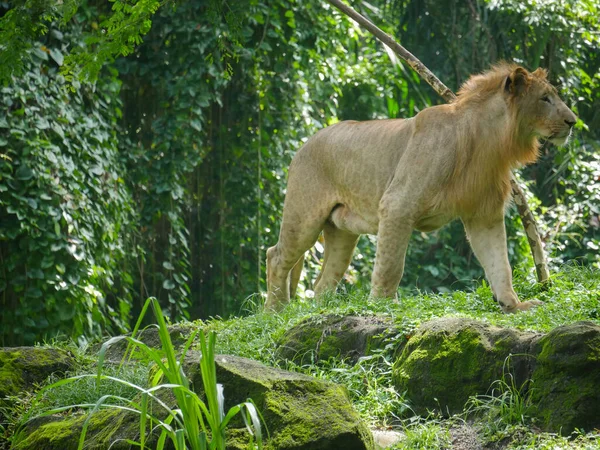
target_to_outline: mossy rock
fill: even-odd
[[[270,367],[249,359],[233,356],[218,355],[216,359],[217,367],[217,379],[224,387],[226,409],[252,398],[264,418],[270,435],[267,448],[275,450],[333,450],[337,449],[352,450],[372,449],[374,446],[371,434],[354,409],[344,388],[306,375],[286,371]],[[202,381],[197,368],[192,378],[195,392],[202,392]],[[191,374],[198,365],[196,357],[193,353],[186,363],[187,373]]]
[[[384,336],[391,326],[390,320],[386,318],[373,317],[328,315],[323,317],[313,317],[302,322],[289,330],[279,342],[275,355],[281,360],[288,360],[300,365],[328,359],[334,357],[356,361],[359,357],[370,354],[373,350],[382,346]]]
[[[576,427],[587,431],[600,427],[600,326],[591,322],[578,322],[570,325],[557,327],[541,339],[538,345],[539,349],[538,361],[532,377],[534,385],[531,396],[535,409],[535,415],[543,428],[549,431],[570,434]]]
[[[393,373],[393,380],[398,392],[405,392],[415,412],[425,415],[430,411],[437,411],[444,414],[461,412],[470,396],[487,394],[492,384],[506,375],[508,369],[515,376],[517,384],[524,383],[530,376],[534,360],[530,355],[539,335],[496,327],[469,319],[459,318],[441,318],[421,325],[410,339],[394,364]]]
[[[77,450],[81,431],[88,414],[78,414],[73,416],[53,416],[32,421],[14,437],[12,450]],[[127,450],[134,448],[124,440],[128,439],[137,439],[139,434],[139,416],[131,412],[120,410],[111,410],[105,409],[92,414],[86,436],[85,446],[86,450]]]
[[[51,374],[65,372],[71,369],[74,363],[73,357],[67,352],[59,349],[36,347],[15,347],[13,348],[0,348],[0,398],[11,395],[15,395],[24,390],[30,390],[33,386],[42,382]]]

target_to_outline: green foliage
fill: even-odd
[[[162,5],[168,1],[148,0],[110,0],[112,12],[105,16],[100,7],[100,16],[96,18],[100,23],[94,21],[80,44],[61,51],[53,49],[50,55],[61,68],[61,72],[67,80],[77,85],[79,81],[96,82],[103,66],[118,56],[127,56],[142,42],[142,38],[151,28],[151,18]],[[82,6],[86,13],[96,8],[89,6],[95,3],[81,0],[68,0],[59,2],[52,0],[17,0],[10,3],[9,9],[0,19],[0,82],[10,81],[12,76],[20,76],[26,71],[32,56],[40,55],[40,49],[36,47],[36,42],[52,28],[52,33],[56,36],[62,35],[58,28],[64,29]]]
[[[61,73],[70,81],[81,79],[91,82],[96,82],[103,65],[113,61],[116,56],[126,56],[132,53],[136,47],[142,43],[142,37],[148,33],[152,25],[152,17],[167,0],[138,0],[132,1],[110,0],[112,12],[106,16],[100,15],[100,23],[92,22],[92,31],[85,36],[85,45],[77,47],[66,57]]]
[[[447,428],[433,420],[424,422],[418,421],[404,428],[405,438],[402,442],[393,446],[392,450],[410,450],[433,449],[440,449],[451,448],[452,442],[450,434]]]
[[[124,167],[119,156],[116,124],[120,111],[118,97],[120,84],[114,71],[107,73],[95,86],[79,85],[77,91],[67,94],[65,78],[58,74],[57,58],[67,47],[76,45],[81,35],[75,26],[69,33],[51,32],[43,45],[39,43],[25,74],[0,91],[0,103],[7,114],[0,119],[0,224],[0,306],[2,310],[0,342],[15,344],[32,343],[41,336],[72,335],[100,336],[106,328],[124,329],[129,319],[131,278],[127,265],[129,228],[133,218],[131,197],[124,181]]]
[[[419,77],[367,33],[326,2],[285,0],[169,2],[150,0],[99,2],[19,0],[0,19],[0,78],[7,83],[3,97],[10,122],[23,119],[55,122],[56,110],[76,110],[96,121],[95,108],[101,108],[104,122],[90,127],[108,132],[111,139],[82,146],[68,132],[63,139],[48,128],[51,145],[78,147],[81,158],[72,157],[75,178],[92,173],[84,182],[93,186],[89,209],[81,208],[60,192],[53,202],[75,208],[66,212],[78,223],[69,230],[68,219],[36,218],[54,191],[37,178],[37,165],[19,166],[21,157],[9,151],[14,139],[31,140],[29,127],[17,138],[0,127],[0,157],[1,185],[10,177],[32,177],[18,183],[42,183],[39,190],[21,192],[6,184],[0,206],[20,213],[1,213],[0,254],[10,250],[11,265],[0,264],[0,298],[11,311],[22,300],[26,313],[11,313],[19,327],[4,342],[28,342],[53,333],[99,335],[104,329],[125,327],[132,308],[136,313],[147,296],[156,296],[171,319],[237,314],[248,297],[264,289],[264,252],[277,241],[287,170],[292,155],[313,132],[339,120],[407,117],[440,100]],[[589,265],[600,265],[599,159],[600,61],[598,54],[598,4],[588,1],[519,3],[511,0],[460,2],[448,1],[380,0],[353,5],[400,40],[454,90],[470,75],[500,58],[513,59],[531,68],[544,65],[581,118],[572,143],[565,148],[543,147],[540,163],[521,172],[535,195],[529,199],[543,219],[542,233],[556,266],[575,258]],[[466,241],[460,222],[430,234],[415,233],[409,249],[403,286],[439,293],[465,287],[483,274]],[[374,257],[375,237],[362,238],[346,281],[361,288],[368,286]],[[508,209],[509,259],[516,266],[531,265],[529,251],[515,208]],[[319,269],[323,249],[317,245],[310,253],[299,294],[311,289]],[[85,249],[81,262],[51,254],[55,222],[66,242],[64,251]],[[31,80],[37,77],[53,81],[42,92],[52,92],[52,108],[35,111],[26,104],[13,108],[8,104],[25,95],[33,108],[50,101]],[[26,262],[23,240],[14,231],[20,218],[32,229],[28,239],[48,251],[32,253]],[[110,167],[111,183],[104,183],[94,163],[100,147],[113,149],[101,167]],[[64,176],[60,179],[65,191],[83,192],[81,187]],[[62,287],[47,298],[47,279]],[[96,85],[80,85],[79,79],[95,80]],[[106,200],[96,189],[113,192]],[[38,163],[49,168],[52,163],[42,158]],[[17,291],[2,287],[14,282]],[[76,90],[66,95],[65,86]]]
[[[61,17],[63,25],[69,21],[77,8],[78,0],[69,0],[62,2],[58,2],[51,0],[23,0],[11,2],[11,7],[0,19],[0,69],[0,82],[10,81],[11,76],[21,76],[28,68],[28,61],[35,56],[42,57],[43,50],[36,47],[36,43],[40,37],[46,34],[55,20]],[[53,49],[52,58],[56,60],[57,64],[62,65],[64,55],[57,49]],[[55,37],[60,37],[62,33],[56,29],[52,31]]]

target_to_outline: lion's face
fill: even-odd
[[[546,79],[546,71],[540,68],[531,74],[522,68],[518,68],[507,78],[507,88],[511,93],[517,105],[521,116],[526,124],[530,128],[530,132],[557,145],[562,145],[567,142],[573,126],[577,122],[577,117],[560,98],[556,90]]]

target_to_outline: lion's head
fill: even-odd
[[[547,70],[540,68],[531,73],[521,67],[513,66],[504,83],[505,92],[509,101],[514,103],[520,117],[521,132],[529,132],[560,146],[566,143],[570,135],[571,129],[578,119],[575,115],[560,98],[556,89],[547,80]]]
[[[481,101],[487,99],[494,95],[501,94],[515,115],[516,131],[523,139],[538,137],[549,140],[559,146],[567,142],[572,127],[578,119],[574,114],[559,97],[556,89],[547,81],[547,70],[539,68],[532,73],[515,64],[505,63],[500,63],[485,73],[471,77],[460,89],[457,102]]]

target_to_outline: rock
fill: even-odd
[[[496,327],[469,319],[459,318],[441,318],[421,325],[410,339],[394,364],[393,373],[393,381],[398,392],[405,392],[416,413],[426,415],[428,411],[435,410],[444,414],[460,413],[470,396],[488,393],[493,382],[500,379],[507,370],[506,361],[510,362],[511,373],[515,375],[517,385],[524,384],[532,370],[533,358],[524,355],[531,354],[533,345],[539,336],[533,333],[527,333],[516,330]],[[508,360],[509,355],[514,355]]]
[[[376,448],[380,449],[384,449],[392,447],[401,442],[405,438],[405,434],[398,431],[389,430],[371,429]]]
[[[578,322],[573,324],[555,328],[539,341],[539,352],[537,366],[532,376],[533,386],[531,397],[535,408],[535,415],[543,428],[550,431],[570,434],[576,427],[588,431],[600,427],[600,326],[591,322]]]
[[[276,356],[281,360],[288,360],[300,365],[334,357],[355,361],[360,357],[371,353],[373,349],[380,347],[383,341],[383,336],[392,324],[387,318],[373,317],[328,315],[323,317],[313,317],[300,323],[288,331],[281,340],[276,351]]]
[[[14,440],[12,450],[77,450],[81,431],[88,414],[79,414],[67,416],[53,416],[35,420],[29,423]],[[128,450],[134,448],[124,440],[129,439],[137,439],[139,432],[139,418],[137,414],[126,411],[113,409],[104,409],[93,414],[90,420],[85,443],[85,449],[104,450],[109,449],[114,450]]]
[[[483,446],[475,429],[465,423],[454,426],[449,430],[452,440],[452,450],[483,450]]]
[[[249,359],[233,356],[218,355],[216,359],[217,367],[217,380],[224,385],[226,409],[252,398],[264,418],[270,434],[270,438],[268,448],[280,450],[332,450],[336,449],[353,450],[372,449],[374,446],[371,434],[353,408],[344,388],[309,376],[270,367]],[[202,391],[202,384],[199,369],[191,376],[196,392]],[[188,359],[186,366],[190,368],[198,367],[197,353],[192,353],[192,360]]]
[[[233,356],[217,356],[217,379],[224,387],[226,410],[232,406],[252,398],[266,422],[270,437],[265,449],[278,450],[296,449],[313,450],[372,450],[374,446],[370,433],[353,408],[343,388],[308,376],[268,367],[255,361]],[[56,417],[40,419],[29,424],[14,443],[14,450],[65,450],[76,449],[85,415],[72,415],[68,417]],[[139,428],[138,415],[120,410],[102,410],[94,414],[89,426],[86,448],[101,450],[109,448],[118,450],[133,448],[124,441],[130,439],[138,440]],[[187,355],[184,370],[192,382],[193,389],[202,397],[203,389],[199,366],[199,353],[191,351]],[[240,420],[231,423],[227,430],[228,450],[247,449],[248,437]],[[172,394],[161,398],[167,403],[174,407]],[[148,447],[153,448],[155,437],[148,442]],[[156,414],[161,409],[154,408]]]
[[[57,372],[63,373],[69,370],[73,367],[73,357],[67,352],[59,349],[36,347],[16,347],[12,348],[0,348],[0,399],[6,396],[15,395],[24,390],[31,390],[34,386],[42,382],[50,375]]]

